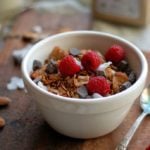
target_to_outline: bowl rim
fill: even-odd
[[[144,55],[140,49],[130,42],[121,37],[109,33],[97,31],[91,31],[81,30],[79,31],[72,31],[56,34],[48,37],[42,40],[34,45],[33,46],[24,58],[21,65],[21,70],[24,77],[29,84],[39,92],[53,98],[61,101],[77,103],[95,103],[100,102],[102,103],[107,101],[108,102],[116,99],[119,97],[126,96],[126,95],[129,91],[135,91],[138,85],[139,87],[146,78],[148,73],[148,64]],[[142,69],[140,73],[139,77],[133,85],[127,89],[119,93],[105,97],[88,99],[75,98],[65,97],[58,95],[54,94],[43,89],[39,87],[33,82],[28,73],[27,68],[28,59],[37,48],[43,45],[52,39],[58,38],[64,36],[72,36],[83,35],[81,34],[88,35],[92,35],[103,36],[113,38],[126,44],[130,46],[136,53],[140,59],[141,63]]]

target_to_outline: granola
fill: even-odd
[[[112,95],[120,92],[130,87],[136,80],[136,76],[135,74],[129,66],[128,62],[127,62],[124,57],[119,63],[116,63],[106,60],[105,56],[103,55],[98,51],[96,51],[96,55],[92,53],[87,56],[86,57],[84,61],[87,59],[87,62],[85,62],[85,65],[90,65],[92,64],[95,69],[88,68],[89,66],[84,67],[82,60],[88,52],[93,52],[92,50],[81,49],[73,48],[67,50],[63,50],[63,49],[57,46],[56,45],[45,61],[44,64],[41,65],[40,61],[36,60],[34,60],[33,65],[33,70],[30,75],[35,84],[47,91],[60,96],[75,98],[97,98],[99,97]],[[104,93],[95,92],[91,93],[89,89],[87,89],[87,85],[92,77],[104,77],[100,79],[103,81],[105,79],[107,83],[110,87],[110,90],[107,89],[108,92],[103,94]],[[91,61],[88,57],[92,57],[91,54],[96,58]],[[70,68],[65,66],[66,65],[73,63],[71,64],[73,64]],[[65,68],[66,69],[64,73],[60,70]],[[66,59],[69,62],[63,62],[61,61]],[[66,74],[65,75],[66,71],[71,72],[70,74]],[[99,83],[95,80],[95,85]],[[64,66],[60,67],[60,64],[64,65]],[[98,60],[97,59],[96,61],[97,57],[99,57]],[[75,64],[77,66],[72,66]],[[100,86],[102,85],[97,85]]]

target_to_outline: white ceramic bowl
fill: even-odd
[[[80,138],[92,138],[104,135],[112,131],[117,128],[126,116],[135,100],[139,96],[142,91],[144,87],[147,75],[148,69],[147,61],[142,53],[136,46],[125,40],[119,37],[109,34],[99,32],[87,31],[76,31],[74,32],[69,32],[55,35],[47,38],[41,41],[31,48],[30,52],[26,56],[23,61],[22,66],[22,70],[24,81],[29,93],[31,94],[37,103],[44,117],[51,127],[63,134],[71,137]],[[51,51],[56,45],[64,49],[68,49],[74,47],[81,49],[89,49],[100,50],[103,54],[112,44],[118,44],[122,46],[126,51],[127,58],[130,65],[132,69],[136,72],[137,76],[137,80],[131,87],[124,91],[112,96],[102,98],[92,99],[82,99],[68,98],[52,94],[44,90],[39,87],[32,81],[30,77],[30,73],[32,70],[33,59],[37,59],[43,62],[47,58]]]

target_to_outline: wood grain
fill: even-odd
[[[11,55],[13,50],[22,47],[24,44],[18,39],[10,39],[6,41],[4,49],[0,53],[0,96],[7,96],[12,99],[12,103],[7,107],[2,107],[0,110],[0,115],[6,119],[6,126],[0,130],[0,150],[113,150],[131,126],[141,111],[139,105],[139,99],[135,102],[128,115],[121,125],[117,129],[111,133],[107,135],[95,139],[83,140],[70,138],[62,135],[53,130],[44,120],[39,111],[38,111],[34,102],[30,96],[22,90],[10,91],[6,90],[6,85],[12,76],[21,76],[20,66],[14,66],[13,60]],[[61,16],[56,14],[41,14],[36,12],[32,10],[29,10],[19,16],[13,28],[13,31],[18,33],[31,30],[32,26],[36,25],[40,25],[47,31],[54,33],[65,27],[71,28],[72,30],[87,29],[91,29],[91,17],[84,15],[80,15],[73,17],[66,18],[65,16]],[[129,150],[144,150],[146,146],[150,145],[150,117],[147,117],[143,122],[130,144]],[[150,54],[147,52],[146,56],[149,61],[150,59]]]

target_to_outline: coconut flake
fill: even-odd
[[[45,87],[41,81],[40,80],[37,84],[39,87],[45,90],[48,90],[46,86]]]
[[[74,58],[76,63],[76,64],[80,66],[80,67],[82,71],[83,67],[81,63],[81,62]]]
[[[97,69],[99,71],[105,71],[105,69],[109,67],[112,63],[113,62],[109,61],[105,63],[99,65]]]
[[[24,89],[24,84],[23,79],[16,76],[12,76],[14,77],[11,77],[10,81],[7,85],[7,89],[10,90],[23,89]]]
[[[95,93],[91,96],[94,98],[99,98],[103,97],[103,96],[97,93]]]

